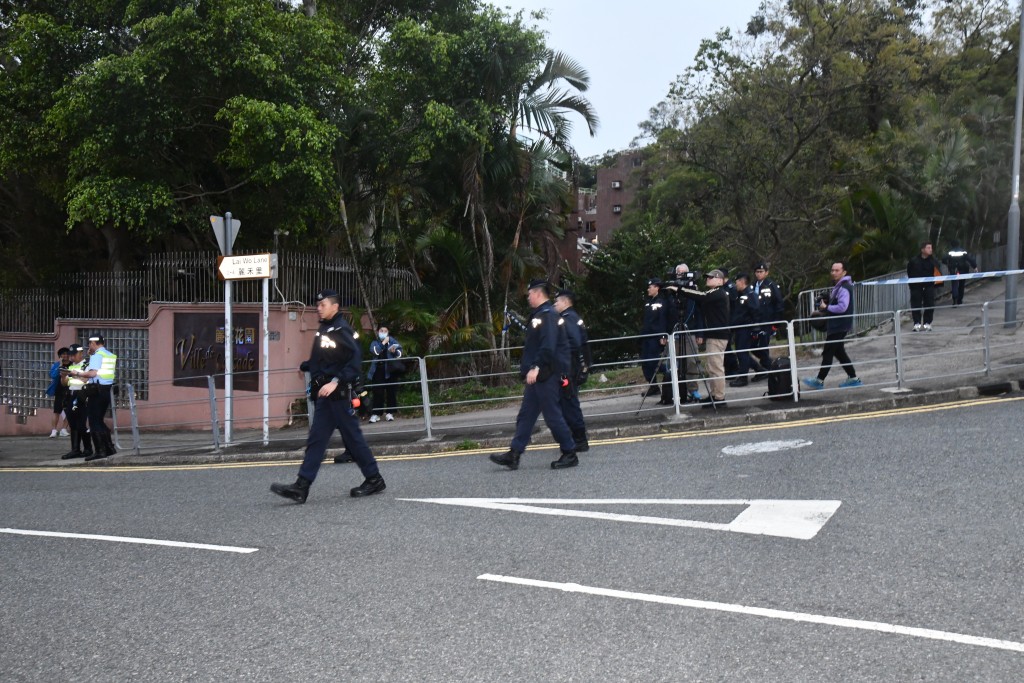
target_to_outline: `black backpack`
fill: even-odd
[[[780,401],[791,400],[793,395],[793,387],[791,373],[791,366],[790,359],[786,356],[781,356],[774,359],[771,364],[767,382],[768,389],[767,394],[771,400]]]

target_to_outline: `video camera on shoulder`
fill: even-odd
[[[699,272],[690,271],[677,275],[674,269],[666,274],[665,281],[668,287],[674,291],[681,289],[699,290]]]

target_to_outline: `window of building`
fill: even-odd
[[[613,213],[614,213],[618,214],[622,212],[622,205],[618,204],[614,204],[612,208]]]
[[[584,234],[593,233],[597,232],[596,221],[589,221],[585,223]]]

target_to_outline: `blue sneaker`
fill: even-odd
[[[806,387],[810,389],[816,390],[820,390],[824,388],[824,382],[818,378],[814,377],[815,378],[804,378],[801,383]]]
[[[840,383],[840,387],[844,388],[859,387],[863,386],[863,382],[859,378],[855,377],[850,377]]]

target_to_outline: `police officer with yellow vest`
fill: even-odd
[[[71,451],[63,455],[61,459],[69,459],[93,456],[93,449],[87,430],[87,401],[83,389],[86,383],[83,373],[88,369],[88,361],[83,359],[84,348],[78,344],[70,344],[69,349],[70,366],[61,369],[61,380],[67,390],[64,395],[64,411],[67,418],[70,432]]]
[[[94,447],[94,453],[86,458],[87,461],[108,457],[116,453],[110,431],[105,422],[105,416],[111,405],[113,387],[116,369],[117,356],[106,349],[104,337],[98,334],[89,337],[88,346],[90,353],[88,368],[80,376],[86,379],[85,391],[88,398],[87,408],[90,432]]]

